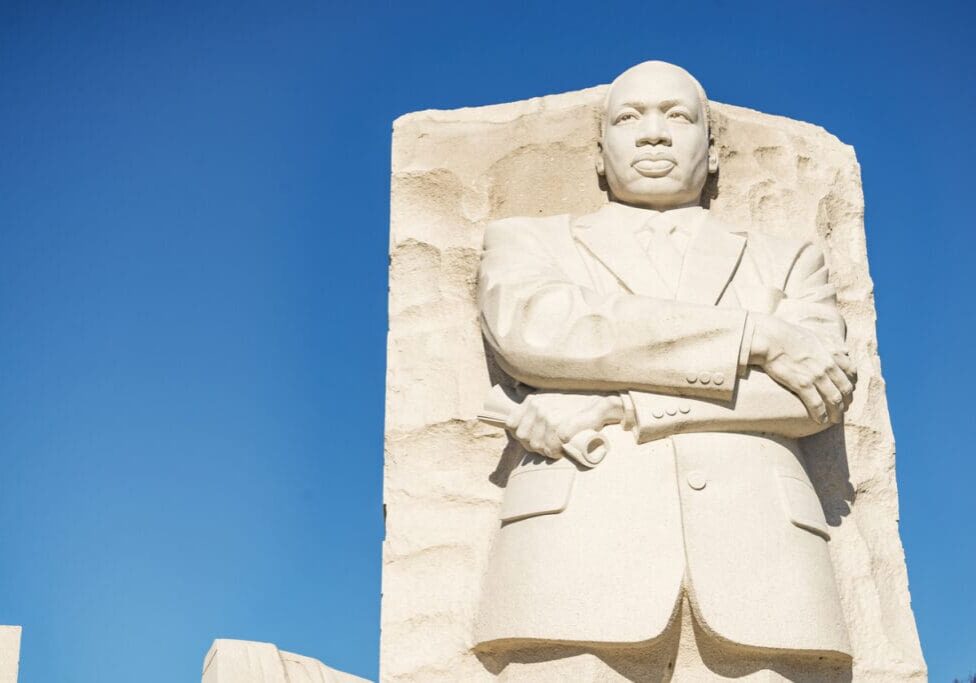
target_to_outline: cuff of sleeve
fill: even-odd
[[[746,373],[749,363],[752,347],[752,343],[754,332],[754,323],[751,317],[747,313],[743,330],[738,359],[738,376],[743,377]]]
[[[636,411],[634,402],[629,392],[621,392],[620,396],[622,400],[624,409],[624,417],[622,423],[622,427],[626,430],[632,430],[637,424]]]

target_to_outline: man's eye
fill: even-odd
[[[625,113],[618,116],[615,123],[621,123],[626,122],[632,120],[636,120],[637,116],[633,113]]]
[[[687,122],[691,122],[691,117],[685,112],[675,110],[668,113],[668,118],[674,120],[682,120]]]

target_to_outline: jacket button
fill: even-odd
[[[712,378],[708,372],[704,372],[699,375],[699,380],[701,384],[706,385],[710,383]]]
[[[688,414],[690,411],[691,407],[687,404],[681,404],[679,407],[679,411],[683,414]]]
[[[712,377],[713,383],[718,386],[723,384],[725,380],[723,373],[715,373]]]
[[[676,408],[671,407],[666,409],[666,413],[670,416],[675,416],[677,412]]]
[[[702,490],[706,485],[706,480],[705,476],[701,471],[693,470],[686,475],[687,482],[690,487],[695,490]]]
[[[698,377],[697,374],[693,374],[690,373],[686,376],[686,380],[690,383],[694,384],[698,381]]]
[[[652,414],[654,418],[659,419],[663,418],[664,414],[663,410],[658,409],[654,409],[656,410],[653,410]]]

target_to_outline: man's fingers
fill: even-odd
[[[520,405],[514,406],[506,419],[506,426],[516,439],[526,450],[555,459],[563,456],[563,446],[579,433],[588,429],[600,430],[607,423],[613,403],[604,395],[589,395],[566,393],[540,393],[526,398]]]
[[[517,407],[509,417],[508,423],[510,423],[511,427],[517,428],[523,424],[530,428],[535,419],[538,409],[534,396],[529,395]]]
[[[545,454],[546,441],[545,438],[547,430],[545,420],[536,420],[531,429],[529,440],[530,449],[536,453]]]
[[[818,390],[811,384],[799,389],[797,394],[806,407],[811,418],[818,423],[822,424],[826,423],[828,416],[826,408]]]
[[[595,401],[584,410],[566,419],[559,427],[558,432],[558,436],[562,443],[567,443],[580,432],[589,429],[598,430],[604,426],[603,421],[603,410],[600,401]]]
[[[845,374],[852,385],[857,383],[857,369],[855,364],[847,352],[842,351],[833,353],[833,358],[835,362]]]
[[[827,369],[827,375],[842,395],[844,408],[846,410],[850,405],[853,395],[854,387],[842,369],[837,366],[833,366]]]
[[[815,380],[815,385],[823,400],[830,423],[839,423],[843,415],[844,400],[841,393],[835,385],[828,375],[824,374]]]
[[[557,429],[550,425],[546,430],[545,441],[545,450],[544,454],[548,457],[554,459],[560,457],[562,452],[562,442],[558,434]]]
[[[522,409],[516,426],[515,437],[524,444],[527,444],[536,422],[535,418],[537,410],[528,397],[521,407]]]
[[[518,404],[511,410],[506,419],[506,426],[508,429],[513,431],[517,429],[528,406],[528,397],[523,403]]]
[[[557,435],[561,443],[567,443],[579,432],[586,428],[581,417],[577,415],[563,422],[558,428]]]

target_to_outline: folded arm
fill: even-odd
[[[793,325],[794,332],[814,336],[822,352],[830,355],[832,363],[823,365],[819,374],[795,364],[787,368],[782,360],[763,358],[766,368],[750,367],[748,374],[739,380],[731,404],[691,398],[679,399],[654,393],[631,391],[624,400],[632,413],[639,440],[646,441],[677,433],[716,431],[772,433],[794,438],[811,435],[839,422],[851,400],[856,373],[844,347],[846,325],[836,306],[836,299],[821,251],[809,243],[800,252],[788,278],[783,298],[776,306],[773,317],[751,314],[749,326],[772,323]],[[750,336],[750,346],[760,345]],[[786,376],[773,378],[776,371]],[[781,381],[797,389],[788,389]],[[798,376],[807,371],[807,377]]]
[[[641,390],[730,401],[738,372],[747,312],[619,293],[604,294],[574,283],[539,235],[516,221],[501,221],[488,227],[479,281],[479,298],[484,333],[500,364],[512,377],[536,388],[574,391]]]
[[[479,299],[484,333],[500,365],[514,378],[543,391],[604,392],[620,390],[623,404],[642,441],[676,433],[702,431],[759,431],[797,437],[817,432],[840,420],[849,401],[855,373],[843,347],[845,331],[821,251],[808,243],[797,254],[773,315],[616,293],[606,294],[581,286],[566,271],[566,258],[579,258],[575,253],[554,255],[544,236],[523,222],[499,221],[488,228],[479,280]],[[547,419],[527,415],[523,429]],[[543,392],[538,393],[539,406],[548,403]]]

